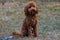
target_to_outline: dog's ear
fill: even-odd
[[[26,5],[24,9],[25,14],[28,13],[28,9]]]
[[[36,13],[38,13],[38,7],[36,5]]]

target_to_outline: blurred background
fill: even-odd
[[[41,36],[43,40],[45,39],[43,38],[48,38],[48,40],[50,39],[53,40],[59,40],[60,38],[60,0],[32,0],[34,1],[37,3],[39,14],[38,12],[37,18],[38,16],[38,22],[37,27],[39,38]],[[30,0],[0,0],[0,37],[11,34],[11,32],[13,32],[15,30],[20,30],[21,32],[22,23],[25,16],[24,13],[23,8],[24,10],[25,4],[25,3],[30,2],[28,1],[32,1]]]

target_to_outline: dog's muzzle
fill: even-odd
[[[29,12],[35,12],[36,10],[36,8],[32,7],[29,9]]]

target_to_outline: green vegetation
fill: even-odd
[[[9,34],[13,31],[16,30],[20,30],[21,29],[23,20],[25,16],[24,15],[23,8],[24,10],[25,4],[26,3],[20,2],[22,3],[18,2],[14,2],[8,3],[6,1],[5,5],[2,6],[1,4],[0,9],[0,35],[7,34],[5,33]],[[44,2],[42,6],[42,4],[39,4],[41,3],[37,1],[37,3],[39,11],[38,16],[37,14],[38,20],[38,24],[37,24],[39,36],[41,33],[42,35],[47,34],[49,34],[49,32],[53,33],[54,32],[60,32],[60,5],[59,1],[57,5],[56,1],[54,5],[54,1],[51,5],[50,3],[46,4],[48,3],[44,4]]]

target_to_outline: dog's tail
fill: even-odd
[[[22,35],[20,31],[15,31],[11,33],[14,35],[16,35],[21,36]]]

